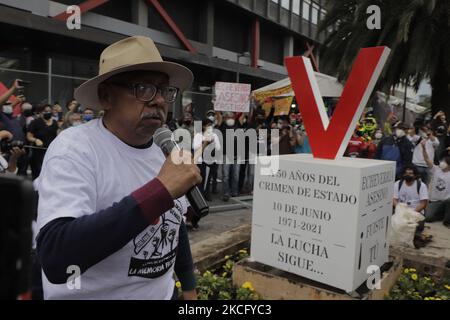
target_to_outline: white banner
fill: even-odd
[[[220,82],[216,82],[215,87],[216,99],[215,97],[214,109],[217,111],[245,112],[249,112],[250,100],[251,84],[232,83]]]

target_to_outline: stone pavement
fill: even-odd
[[[227,211],[221,212],[211,213],[206,217],[202,219],[199,223],[199,229],[189,231],[189,237],[191,245],[210,238],[218,236],[225,232],[244,225],[251,225],[251,209],[242,209],[240,210]]]
[[[404,258],[404,265],[408,267],[413,267],[423,272],[425,272],[437,278],[450,277],[450,269],[448,266],[450,259],[450,229],[446,228],[441,222],[435,222],[433,223],[426,223],[424,233],[429,234],[433,236],[433,241],[429,243],[423,248],[418,249],[402,247],[391,247],[390,253]]]

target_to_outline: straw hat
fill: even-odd
[[[190,87],[193,80],[193,74],[189,69],[179,64],[170,62],[163,61],[161,56],[153,40],[147,37],[139,36],[134,36],[119,41],[106,48],[101,54],[99,64],[99,75],[87,81],[75,90],[74,96],[76,100],[85,106],[89,106],[96,110],[102,109],[98,96],[98,85],[114,75],[130,71],[152,71],[164,73],[168,75],[170,85],[178,88],[182,91]]]

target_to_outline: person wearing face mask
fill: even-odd
[[[20,116],[21,121],[25,122],[20,124],[23,124],[25,128],[26,129],[27,129],[29,125],[32,121],[36,119],[34,115],[33,108],[33,107],[30,103],[26,102],[23,104],[22,105],[22,112]],[[26,132],[27,130],[25,130],[25,134]]]
[[[57,123],[52,117],[52,109],[50,105],[45,105],[39,108],[38,112],[41,115],[29,125],[27,136],[28,142],[36,147],[47,148],[50,144],[56,137],[58,133],[59,128]],[[36,179],[39,175],[41,170],[42,164],[46,151],[45,149],[34,149],[31,156],[30,162],[32,173],[32,180]]]
[[[58,102],[55,102],[55,103],[52,108],[52,117],[55,121],[59,122],[63,122],[64,119],[63,114],[62,108]]]
[[[382,130],[381,129],[377,129],[373,137],[375,138],[372,140],[375,145],[378,146],[379,142],[382,140],[383,136]]]
[[[425,216],[425,210],[428,204],[429,196],[427,186],[420,180],[420,176],[418,170],[414,165],[411,164],[404,167],[401,173],[401,179],[396,182],[394,186],[394,193],[393,206],[395,207],[400,203],[404,203],[411,209]],[[425,222],[423,221],[419,223],[416,229],[414,240],[414,244],[416,248],[422,247],[428,240],[422,233],[424,229]]]
[[[238,155],[237,143],[238,143],[236,136],[233,136],[236,130],[240,128],[239,122],[235,120],[235,114],[232,112],[226,112],[222,115],[218,114],[219,122],[219,129],[221,132],[223,139],[223,150],[224,158],[222,167],[223,189],[222,188],[223,195],[222,200],[226,202],[229,201],[230,197],[237,197],[239,194],[239,164],[237,163]],[[234,152],[227,149],[229,145],[234,145]],[[233,138],[233,142],[229,140]]]
[[[67,129],[71,127],[76,127],[83,124],[82,117],[82,115],[78,113],[73,113],[68,117],[68,121],[64,123],[63,127],[62,128],[63,130]]]
[[[420,174],[424,183],[428,185],[430,179],[431,173],[425,160],[423,156],[422,147],[422,143],[425,144],[426,149],[431,161],[434,161],[436,151],[440,144],[439,140],[434,135],[425,125],[418,130],[418,134],[414,135],[410,140],[413,144],[415,146],[413,154],[413,158],[412,163],[417,167]]]
[[[85,108],[85,110],[83,112],[83,123],[86,123],[92,120],[93,120],[95,115],[93,110],[90,108]]]
[[[196,133],[193,142],[194,158],[198,164],[203,181],[199,188],[203,193],[206,200],[211,201],[211,173],[214,169],[217,173],[217,163],[213,159],[209,159],[209,155],[213,157],[215,156],[215,152],[219,152],[221,150],[221,146],[219,138],[214,132],[213,123],[208,119],[204,119],[202,122],[202,133]],[[204,158],[203,154],[205,153],[208,157]],[[195,228],[195,224],[193,221],[193,225]]]
[[[218,125],[217,124],[216,113],[214,110],[208,110],[205,115],[206,119],[208,119],[213,125],[214,126]]]
[[[426,141],[421,142],[421,148],[423,153],[423,157],[429,168],[432,174],[432,179],[430,185],[430,202],[425,214],[426,218],[426,222],[433,222],[443,220],[443,224],[448,228],[450,228],[450,156],[445,156],[440,162],[439,166],[435,165],[430,157],[426,147]]]
[[[377,147],[375,159],[390,161],[396,161],[396,175],[398,179],[403,169],[407,164],[411,164],[414,147],[412,143],[408,139],[406,136],[406,131],[409,127],[400,122],[397,122],[394,126],[394,134],[388,136],[381,140]]]
[[[26,140],[24,128],[19,118],[13,118],[13,104],[7,101],[2,107],[2,111],[0,114],[0,121],[3,125],[4,130],[11,132],[13,141],[19,141],[25,144]],[[28,163],[26,155],[20,154],[17,160],[17,164],[18,170],[17,174],[22,176],[26,176],[27,172]]]

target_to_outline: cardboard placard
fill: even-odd
[[[216,82],[215,87],[215,92],[216,96],[214,104],[214,110],[219,111],[244,112],[249,112],[250,100],[251,84],[232,83],[220,82]]]

